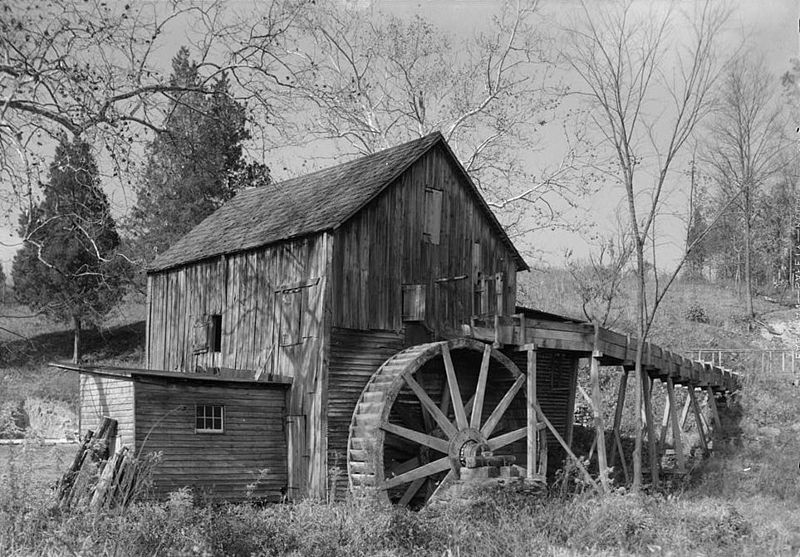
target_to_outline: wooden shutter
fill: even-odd
[[[439,245],[440,241],[440,237],[442,220],[442,198],[443,194],[442,190],[426,188],[425,193],[425,213],[426,217],[425,222],[424,235],[432,245]]]
[[[193,325],[193,353],[198,354],[207,353],[209,348],[208,339],[209,339],[208,328],[210,319],[208,315],[202,315],[196,319]]]
[[[410,285],[403,285],[402,290],[403,313],[402,317],[403,321],[424,321],[426,312],[426,285],[422,284],[414,284]]]

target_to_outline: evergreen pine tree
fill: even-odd
[[[78,137],[72,142],[62,138],[49,169],[49,182],[44,185],[44,199],[20,219],[20,234],[26,241],[13,260],[12,272],[17,300],[55,320],[71,324],[74,332],[73,361],[77,362],[81,354],[81,330],[84,323],[98,323],[120,300],[123,294],[122,286],[126,267],[114,256],[120,241],[107,198],[100,186],[97,167],[89,145]]]
[[[137,191],[137,202],[132,212],[130,226],[136,253],[147,263],[195,226],[243,187],[264,184],[270,180],[267,166],[245,162],[241,144],[250,137],[246,127],[246,110],[230,96],[228,79],[223,75],[213,82],[208,93],[198,92],[203,88],[197,66],[190,60],[188,48],[182,47],[172,62],[171,86],[185,86],[188,91],[175,95],[163,127],[164,131],[156,136],[147,149],[148,160],[141,184]]]

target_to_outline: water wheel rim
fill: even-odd
[[[445,472],[450,478],[457,466],[455,462],[460,446],[454,440],[465,431],[475,432],[466,436],[470,441],[487,443],[493,451],[526,437],[524,427],[499,435],[494,435],[497,426],[517,394],[524,391],[525,376],[509,358],[490,346],[472,339],[457,339],[414,346],[400,352],[386,361],[372,377],[362,392],[352,417],[348,445],[348,472],[351,488],[368,487],[376,489],[389,500],[388,491],[403,486],[407,486],[399,502],[407,503],[422,486],[425,480]],[[384,461],[387,434],[424,447],[437,457],[427,461],[420,460],[417,466],[407,470],[399,463],[403,470],[386,478],[387,467]],[[439,429],[441,435],[432,435],[430,431],[419,431],[391,422],[390,418],[398,396],[403,388],[408,388],[417,398],[422,408],[422,415],[428,414]],[[437,358],[442,358],[447,385],[442,388],[449,396],[442,395],[441,406],[452,405],[453,420],[447,416],[448,412],[436,404],[416,380],[417,372]],[[482,354],[473,395],[465,405],[451,355],[455,350]],[[484,413],[484,399],[491,365],[496,373],[508,374],[506,380],[512,380],[511,386],[488,416]],[[350,456],[371,441],[373,446],[366,449],[370,453],[362,462]],[[358,451],[360,458],[364,459],[364,451]]]

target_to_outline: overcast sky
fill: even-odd
[[[789,60],[799,55],[798,17],[800,13],[797,0],[737,0],[732,2],[733,16],[729,22],[728,37],[737,43],[744,38],[749,48],[762,54],[773,73],[777,76],[789,69]],[[479,32],[487,23],[498,2],[483,0],[354,0],[355,4],[366,10],[384,11],[410,17],[418,14],[456,34]],[[559,232],[539,233],[534,241],[548,262],[559,263],[564,250],[571,248],[578,254],[586,253],[588,248],[580,236]],[[591,207],[591,215],[600,223],[612,222],[619,195],[605,195],[585,200],[585,207]],[[554,26],[566,21],[577,11],[578,3],[571,0],[549,0],[541,3],[545,14],[552,19]],[[10,275],[11,261],[16,250],[13,232],[7,227],[1,227],[0,242],[13,245],[0,247],[0,260],[6,273]],[[666,258],[675,257],[680,249],[681,232],[665,244]],[[639,0],[642,7],[665,0]],[[175,54],[164,52],[165,63]],[[598,0],[590,5],[601,7],[604,0]],[[180,37],[176,37],[176,47],[183,42]],[[287,165],[293,164],[288,158]]]

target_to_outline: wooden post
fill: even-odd
[[[665,403],[664,412],[662,418],[659,443],[661,447],[665,447],[667,434],[669,427],[669,418],[671,411],[671,407],[669,398],[667,395]]]
[[[547,473],[548,459],[548,453],[547,432],[546,428],[540,430],[541,439],[539,439],[539,465],[538,474],[542,477],[546,478]]]
[[[694,387],[689,387],[688,392],[696,422],[700,439],[704,454],[708,454],[708,446],[698,403],[694,391]]]
[[[625,463],[625,457],[623,453],[620,434],[620,430],[627,386],[627,380],[629,371],[628,367],[623,366],[623,372],[620,377],[618,394],[615,412],[613,430],[614,442],[612,445],[610,460],[610,465],[615,467],[617,455],[620,455],[623,469],[627,482],[628,478],[627,467]]]
[[[666,385],[667,387],[667,393],[670,409],[670,416],[672,424],[673,442],[673,447],[675,451],[679,470],[681,472],[685,472],[685,458],[683,453],[682,440],[682,429],[678,420],[677,409],[675,404],[674,389],[673,381],[671,377],[667,377]]]
[[[685,426],[686,422],[691,403],[691,398],[687,396],[681,415],[680,424],[681,431]],[[693,387],[688,387],[687,390],[691,389]]]
[[[650,459],[651,475],[652,485],[659,486],[659,467],[660,463],[657,454],[651,396],[652,390],[652,383],[645,369],[642,369],[642,384],[645,414],[648,439],[648,446]]]
[[[532,344],[526,345],[527,353],[527,475],[527,479],[532,480],[537,472],[537,457],[538,451],[537,444],[538,438],[537,417],[535,407],[537,403],[537,390],[536,379],[537,372],[536,347]]]
[[[711,386],[707,386],[706,389],[708,400],[708,404],[714,425],[714,427],[717,432],[721,432],[721,422],[716,404],[716,398],[714,394],[713,390]]]
[[[599,349],[599,327],[597,323],[594,323],[594,334],[593,351],[590,369],[590,376],[592,387],[593,410],[596,433],[595,439],[596,439],[598,458],[598,465],[601,485],[604,493],[608,493],[610,489],[608,482],[608,470],[606,456],[606,451],[603,419],[602,412],[602,399],[599,378],[599,358],[603,356]]]

